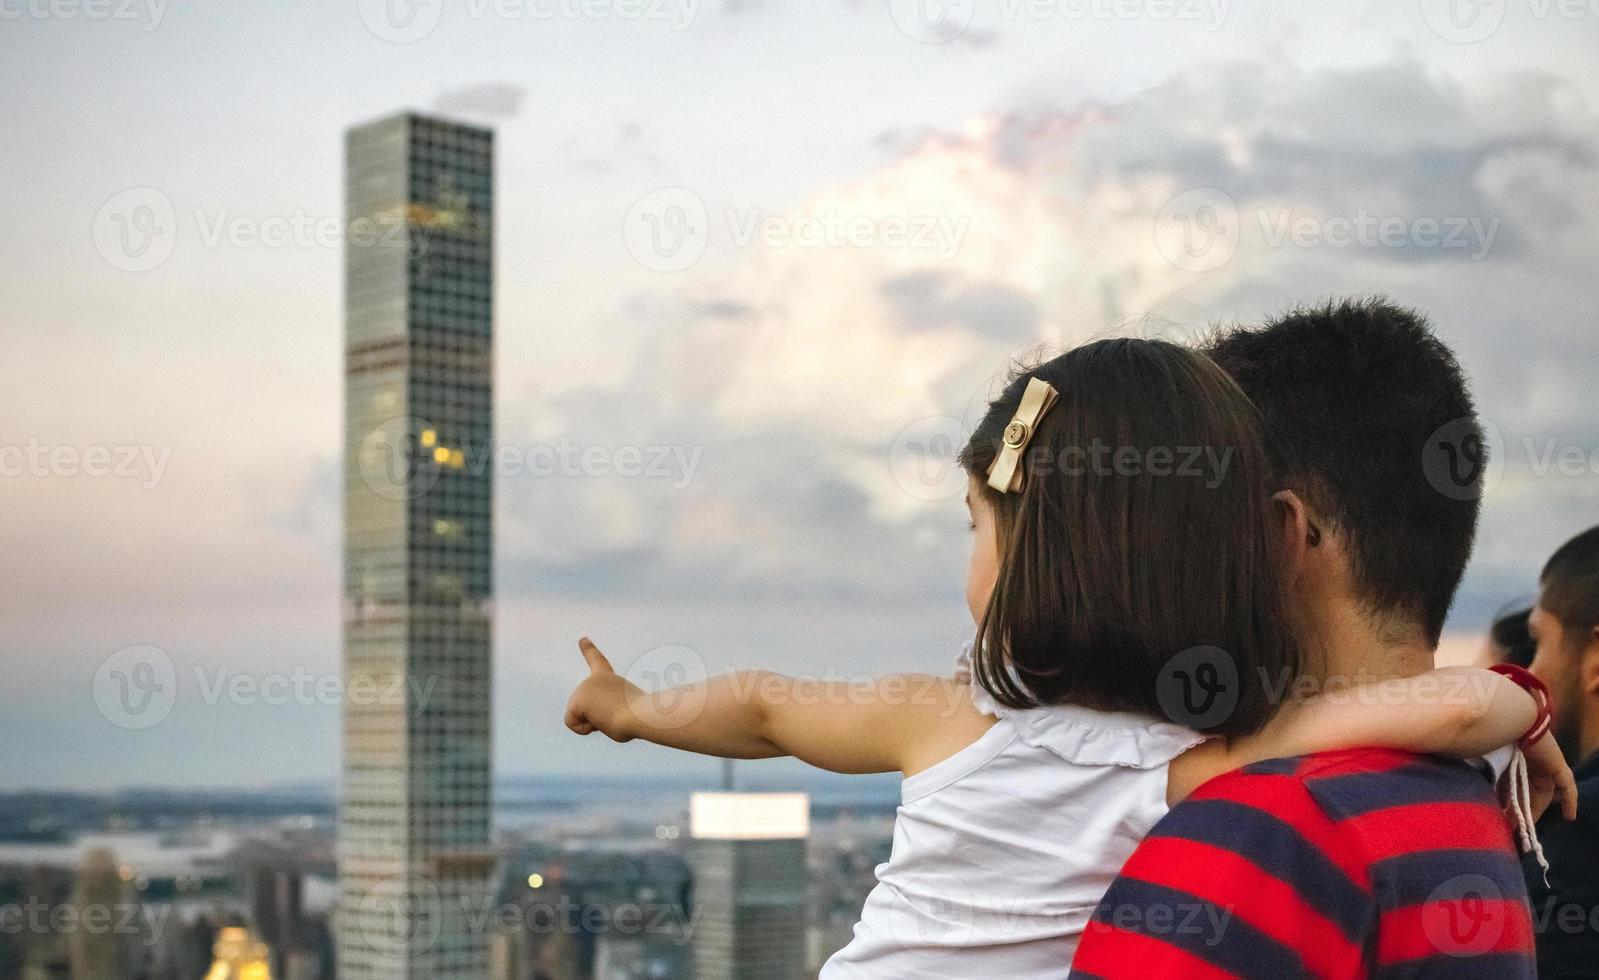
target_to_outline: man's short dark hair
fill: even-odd
[[[1543,589],[1539,604],[1559,620],[1564,630],[1587,635],[1599,622],[1599,525],[1580,533],[1560,547],[1548,561],[1540,575],[1540,582]]]
[[[1256,327],[1225,331],[1208,340],[1206,351],[1249,395],[1264,416],[1269,451],[1281,485],[1294,491],[1342,536],[1350,553],[1355,591],[1374,613],[1394,623],[1422,628],[1429,646],[1435,646],[1471,552],[1480,506],[1481,479],[1487,452],[1466,381],[1454,355],[1417,312],[1375,297],[1301,308]],[[1463,483],[1443,487],[1427,456],[1443,438],[1457,454],[1464,445],[1473,463]]]

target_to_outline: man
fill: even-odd
[[[1538,936],[1538,969],[1543,980],[1596,980],[1599,976],[1599,529],[1598,525],[1571,539],[1551,556],[1540,576],[1540,595],[1527,624],[1537,646],[1531,670],[1548,685],[1555,700],[1554,732],[1577,776],[1579,788],[1578,820],[1569,824],[1555,815],[1540,822],[1538,829],[1550,868],[1546,877],[1533,861],[1524,861]]]
[[[1534,976],[1533,939],[1524,881],[1491,782],[1463,762],[1370,749],[1275,760],[1215,778],[1173,809],[1139,847],[1102,902],[1074,960],[1073,978],[1115,980],[1325,977],[1382,977],[1528,980]],[[1260,408],[1282,491],[1277,495],[1301,639],[1327,685],[1414,675],[1431,668],[1442,625],[1472,549],[1486,459],[1472,402],[1454,356],[1417,314],[1382,301],[1344,302],[1292,313],[1258,328],[1228,332],[1211,341],[1209,351]]]

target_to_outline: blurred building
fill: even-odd
[[[803,793],[694,793],[690,811],[691,857],[694,879],[693,975],[698,980],[800,980],[807,976],[807,839],[809,835],[809,798]]]
[[[267,946],[248,929],[240,926],[231,926],[220,929],[213,947],[214,959],[210,969],[205,975],[204,980],[273,980],[268,960]]]
[[[343,980],[481,980],[487,972],[487,933],[466,918],[485,898],[489,871],[492,414],[492,132],[408,113],[353,128],[346,138],[346,358],[344,641],[345,672],[344,759],[339,825],[338,975]]]
[[[332,939],[327,927],[329,869],[319,840],[281,831],[276,838],[258,836],[244,842],[235,856],[240,895],[250,927],[266,946],[271,974],[279,980],[316,980],[333,977]]]
[[[126,923],[135,920],[129,913],[130,899],[117,860],[109,849],[97,848],[88,852],[78,871],[72,899],[79,925],[68,933],[68,945],[72,976],[77,980],[117,980],[128,975],[129,957],[126,950],[133,936],[126,929]]]
[[[70,840],[0,841],[0,905],[14,905],[26,914],[18,930],[0,929],[0,978],[22,976],[37,980],[193,980],[206,974],[217,921],[236,921],[245,913],[236,898],[236,881],[229,857],[236,841],[231,835],[195,829],[89,833]]]
[[[686,980],[690,939],[690,870],[682,855],[657,838],[653,841],[619,839],[606,841],[586,840],[577,845],[532,843],[507,856],[495,905],[503,926],[491,944],[492,980]]]
[[[885,817],[873,817],[862,823],[849,814],[842,814],[830,824],[813,822],[809,848],[810,906],[808,959],[811,970],[818,970],[825,961],[851,941],[867,895],[877,883],[876,867],[889,859],[892,846],[893,817],[891,813]]]

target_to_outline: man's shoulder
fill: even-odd
[[[1207,797],[1253,808],[1286,785],[1296,789],[1326,822],[1320,834],[1342,848],[1342,869],[1374,893],[1387,952],[1395,952],[1395,936],[1411,936],[1414,956],[1445,949],[1451,955],[1493,953],[1503,976],[1516,976],[1530,950],[1530,923],[1525,916],[1526,887],[1511,834],[1492,784],[1482,772],[1458,760],[1383,749],[1357,749],[1269,761],[1234,772],[1203,787]],[[1486,920],[1496,931],[1487,946],[1471,946],[1488,935],[1488,925],[1460,941],[1428,916],[1464,902],[1476,902],[1490,912]]]
[[[1209,975],[1192,968],[1196,964],[1236,977],[1301,975],[1364,976],[1381,967],[1419,976],[1533,977],[1531,931],[1524,886],[1488,779],[1464,763],[1385,750],[1361,749],[1266,761],[1213,779],[1171,810],[1134,853],[1107,895],[1079,951],[1080,976],[1141,978]],[[1227,931],[1208,939],[1153,929],[1151,909],[1190,908],[1226,910]],[[1182,968],[1164,966],[1180,954]]]
[[[1510,853],[1512,844],[1493,786],[1483,774],[1462,761],[1387,749],[1361,748],[1264,761],[1213,779],[1172,811],[1204,806],[1205,801],[1227,801],[1249,807],[1282,807],[1286,800],[1300,799],[1300,813],[1308,804],[1338,836],[1349,840],[1367,861],[1380,861],[1413,852],[1450,849]]]
[[[1483,773],[1458,760],[1378,748],[1358,748],[1267,760],[1219,776],[1206,783],[1190,799],[1231,799],[1245,801],[1292,792],[1303,792],[1337,822],[1393,808],[1446,804],[1496,807],[1493,786]]]

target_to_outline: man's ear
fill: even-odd
[[[1291,490],[1280,490],[1272,495],[1273,512],[1277,520],[1276,530],[1280,537],[1284,557],[1290,569],[1297,570],[1307,558],[1310,550],[1320,538],[1320,533],[1316,528],[1303,501]]]

